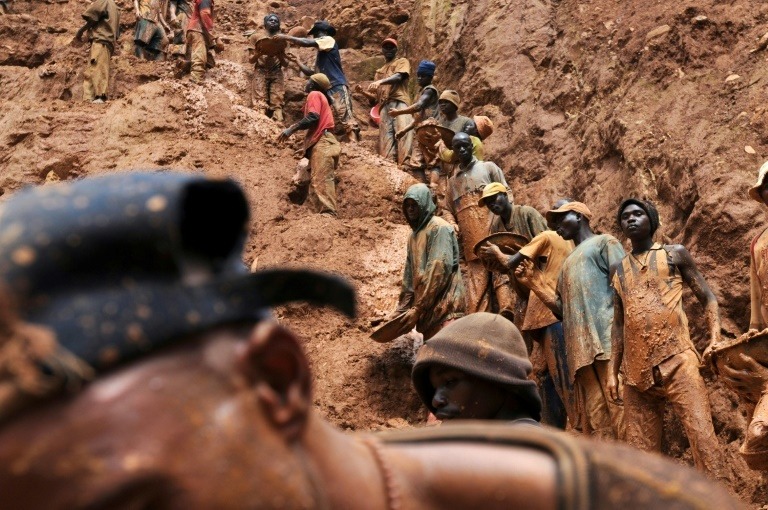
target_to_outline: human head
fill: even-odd
[[[451,117],[457,114],[460,105],[460,95],[454,90],[447,89],[442,92],[439,98],[438,105],[441,112],[444,116]]]
[[[463,126],[462,131],[470,135],[475,137],[480,138],[479,132],[478,132],[476,123],[473,119],[469,119]]]
[[[494,126],[491,120],[486,116],[477,115],[472,118],[473,122],[476,128],[477,136],[482,140],[484,140],[490,136],[493,132]]]
[[[322,73],[317,73],[312,75],[311,75],[305,87],[305,92],[309,93],[310,91],[315,90],[322,92],[328,91],[331,87],[330,81],[326,75]]]
[[[398,49],[398,45],[397,41],[393,38],[387,38],[382,41],[381,51],[387,61],[391,61],[396,56]]]
[[[336,30],[328,21],[324,20],[315,21],[312,27],[309,31],[309,35],[315,38],[326,36],[333,36],[336,34]]]
[[[404,195],[403,206],[403,212],[408,223],[415,232],[424,227],[432,217],[436,209],[432,194],[428,187],[425,184],[421,183],[410,186]]]
[[[272,33],[276,32],[280,30],[280,20],[278,16],[273,13],[269,13],[264,18],[264,26],[268,31]]]
[[[440,419],[506,419],[513,414],[532,418],[538,421],[540,417],[541,402],[535,383],[529,378],[532,368],[523,339],[519,331],[510,321],[499,315],[481,312],[465,316],[448,325],[431,338],[419,351],[412,373],[413,384],[423,403]]]
[[[575,239],[582,226],[589,226],[592,214],[588,207],[580,202],[572,201],[564,204],[556,209],[548,211],[545,215],[548,223],[554,226],[558,234],[565,240],[571,240]]]
[[[302,436],[312,406],[311,379],[300,342],[292,333],[271,320],[268,307],[297,299],[331,303],[352,314],[352,290],[337,279],[311,273],[276,270],[249,274],[241,262],[248,225],[248,209],[243,192],[233,181],[213,181],[200,176],[166,172],[143,174],[127,173],[20,191],[1,205],[0,230],[10,233],[0,241],[0,282],[14,303],[14,321],[4,316],[2,334],[3,356],[15,351],[14,366],[25,372],[1,371],[3,420],[0,424],[0,477],[4,502],[18,509],[51,507],[53,501],[62,508],[112,508],[118,505],[162,507],[169,501],[186,508],[224,508],[277,491],[286,495],[286,507],[312,501],[311,480],[288,450]],[[27,405],[7,414],[8,388]],[[10,469],[24,458],[24,469]],[[37,332],[46,333],[42,342],[34,339]],[[41,480],[46,480],[46,491],[39,491]]]
[[[473,155],[473,149],[472,142],[468,134],[463,132],[460,132],[455,134],[452,140],[452,147],[459,159],[460,163],[465,164],[469,163],[472,159]]]
[[[617,224],[624,234],[626,236],[631,239],[636,239],[653,237],[659,226],[659,214],[654,204],[648,201],[632,198],[622,201],[618,209],[616,218]]]
[[[436,64],[434,62],[426,60],[422,60],[419,64],[416,71],[417,81],[419,86],[424,87],[432,83],[436,68]]]
[[[485,186],[481,197],[479,200],[478,205],[488,207],[489,210],[495,214],[501,216],[507,216],[504,212],[511,211],[512,204],[511,200],[512,200],[511,194],[507,188],[502,183],[494,182]]]
[[[548,228],[551,230],[556,230],[557,228],[556,220],[558,215],[550,215],[550,217],[546,218]],[[574,201],[570,198],[561,198],[554,203],[551,210],[556,210],[565,204]]]
[[[756,183],[748,191],[748,196],[753,200],[765,205],[768,205],[768,179],[766,179],[766,175],[768,175],[768,160],[759,169]]]

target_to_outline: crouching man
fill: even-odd
[[[375,510],[429,508],[467,509],[646,508],[742,508],[721,487],[663,459],[618,446],[599,445],[533,427],[469,423],[383,435],[346,434],[326,422],[313,406],[312,374],[299,337],[270,318],[269,307],[298,299],[331,306],[351,316],[355,302],[351,288],[339,279],[304,271],[245,272],[241,260],[249,224],[249,208],[241,189],[231,181],[211,181],[199,176],[167,172],[146,174],[125,173],[20,191],[1,204],[0,275],[5,302],[0,309],[0,478],[3,506],[14,510],[92,508],[217,509],[366,509]]]

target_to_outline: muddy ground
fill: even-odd
[[[0,194],[10,193],[24,185],[130,169],[174,169],[237,179],[252,200],[252,228],[245,261],[260,268],[278,265],[311,266],[346,275],[358,288],[361,316],[352,322],[329,312],[296,305],[277,310],[278,318],[302,334],[314,367],[316,405],[331,421],[347,429],[376,429],[420,424],[424,417],[407,378],[414,349],[406,339],[384,346],[369,341],[370,321],[394,307],[409,231],[398,209],[411,178],[373,154],[375,131],[367,125],[361,146],[345,145],[339,177],[339,219],[315,215],[287,200],[286,189],[294,170],[298,139],[286,148],[273,143],[281,128],[250,106],[244,32],[269,10],[280,14],[289,28],[305,15],[329,18],[338,28],[345,68],[353,83],[369,80],[378,64],[377,41],[395,35],[413,65],[426,56],[438,62],[437,86],[461,91],[464,114],[489,114],[497,128],[486,144],[486,155],[504,169],[517,201],[543,210],[563,195],[587,202],[595,215],[598,229],[616,235],[615,208],[626,196],[646,197],[659,203],[665,240],[686,244],[719,298],[725,336],[736,336],[748,326],[748,245],[766,224],[763,210],[744,196],[768,150],[767,52],[750,52],[768,29],[768,4],[744,0],[663,2],[598,0],[367,1],[341,0],[334,4],[303,0],[250,3],[240,0],[217,0],[217,28],[228,44],[203,86],[179,80],[172,62],[141,62],[132,57],[133,4],[121,0],[123,34],[114,61],[110,100],[105,106],[80,102],[87,47],[70,45],[87,0],[13,1],[11,15],[0,16]],[[746,421],[736,399],[715,380],[708,379],[715,426],[730,468],[730,488],[754,507],[768,502],[761,476],[748,470],[736,453]],[[670,412],[664,450],[682,462],[692,462],[683,430]],[[288,120],[298,119],[303,81],[291,70],[288,82]],[[689,317],[698,343],[703,340],[703,310],[687,295]],[[360,102],[355,113],[364,124],[369,106]],[[311,61],[311,50],[296,53]]]

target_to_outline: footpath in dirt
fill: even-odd
[[[339,219],[313,214],[286,198],[300,136],[284,148],[274,142],[282,127],[250,108],[250,77],[244,33],[269,10],[279,13],[288,28],[305,16],[329,18],[338,28],[345,69],[353,83],[369,81],[379,62],[378,42],[394,34],[413,66],[423,57],[438,62],[437,86],[461,91],[464,113],[491,116],[497,129],[486,145],[487,158],[501,165],[518,201],[544,211],[556,199],[566,195],[586,202],[595,214],[598,229],[615,235],[614,210],[622,199],[634,194],[659,203],[665,240],[686,244],[719,298],[725,336],[738,336],[748,324],[748,248],[750,239],[766,225],[763,212],[743,195],[768,151],[766,95],[766,52],[751,52],[768,26],[768,4],[738,0],[726,5],[712,0],[671,3],[597,0],[546,2],[487,0],[481,2],[350,0],[328,3],[296,0],[252,3],[241,0],[217,0],[217,29],[227,44],[202,86],[179,80],[173,62],[144,62],[132,57],[133,7],[127,0],[120,1],[123,34],[114,57],[110,101],[101,106],[80,102],[87,47],[71,46],[86,0],[13,1],[13,13],[0,18],[0,195],[27,185],[133,169],[173,169],[235,179],[245,187],[252,204],[251,232],[245,263],[258,269],[278,265],[308,266],[342,274],[353,281],[358,291],[361,316],[352,322],[328,311],[297,305],[277,309],[277,317],[304,336],[315,374],[315,403],[330,420],[347,429],[377,429],[421,424],[424,415],[408,380],[414,345],[405,339],[384,346],[370,341],[370,320],[392,309],[398,295],[408,229],[400,211],[402,196],[411,178],[373,153],[375,131],[368,125],[361,146],[344,144],[339,176]],[[708,379],[715,427],[731,470],[728,484],[742,499],[758,506],[768,502],[761,474],[749,471],[736,453],[747,422],[736,398],[714,379]],[[692,464],[688,443],[677,419],[667,413],[664,452]],[[299,118],[304,80],[291,70],[287,81],[288,122]],[[685,297],[696,341],[703,339],[703,312],[691,295]],[[356,103],[357,118],[367,121],[367,105]],[[307,62],[313,50],[292,50]]]

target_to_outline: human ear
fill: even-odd
[[[289,330],[272,321],[264,321],[255,328],[244,351],[241,353],[239,362],[241,373],[256,391],[263,411],[272,424],[288,441],[296,440],[301,434],[306,423],[311,403],[311,379],[309,365],[296,336]]]

